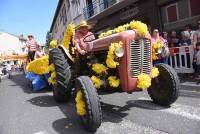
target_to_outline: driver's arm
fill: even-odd
[[[78,53],[83,54],[83,51],[85,51],[80,48],[80,42],[81,44],[80,39],[75,37],[75,41],[74,41],[75,43],[75,47],[78,52]]]

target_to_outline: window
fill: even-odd
[[[70,8],[70,4],[69,0],[66,0],[67,10],[67,12]]]
[[[71,1],[73,2],[74,16],[74,18],[75,18],[81,14],[81,11],[80,0],[75,0]]]
[[[57,23],[55,23],[55,28],[54,26],[55,32],[56,34],[57,32]]]
[[[59,20],[60,18],[59,23],[60,25],[62,21],[62,10],[60,14],[59,15]]]
[[[61,16],[63,24],[65,25],[67,21],[66,8],[64,3],[61,14],[62,18]]]
[[[195,16],[200,15],[200,6],[199,8],[200,4],[200,0],[190,0],[191,16]]]
[[[170,5],[166,7],[167,21],[170,22],[174,22],[178,20],[178,15],[177,8],[177,4],[174,4]]]

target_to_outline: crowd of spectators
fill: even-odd
[[[177,31],[173,30],[170,32],[164,32],[162,33],[162,37],[168,42],[168,46],[169,48],[171,47],[175,47],[188,46],[193,45],[194,47],[194,49],[196,49],[196,45],[199,41],[200,43],[200,19],[197,24],[198,27],[196,28],[192,28],[192,26],[190,24],[186,25],[182,31]]]
[[[160,34],[160,38],[158,35],[159,40],[165,40],[162,42],[167,42],[169,48],[174,47],[191,46],[193,46],[194,50],[194,55],[193,66],[197,75],[198,79],[200,79],[200,19],[197,23],[197,28],[195,29],[194,30],[190,24],[189,24],[184,27],[184,30],[180,31],[176,31],[174,30],[170,32],[162,32],[164,33]],[[152,34],[152,38],[154,42],[154,40],[156,31],[157,32],[159,31],[156,29],[155,28]],[[161,57],[159,60],[159,62],[162,61],[162,63],[166,63],[164,59],[168,59],[163,57]],[[158,61],[157,59],[156,62]]]

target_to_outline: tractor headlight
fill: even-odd
[[[115,55],[120,58],[123,57],[124,53],[124,48],[122,47],[118,47],[120,48],[116,48],[115,51]]]

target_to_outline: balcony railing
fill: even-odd
[[[90,4],[86,6],[88,7],[83,8],[83,12],[85,19],[88,19],[95,15],[99,14],[101,12],[107,8],[110,7],[116,3],[117,3],[117,0],[96,0],[94,1]]]

